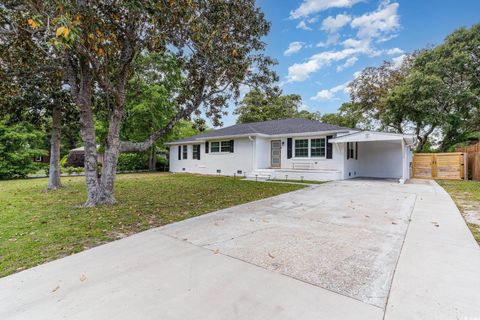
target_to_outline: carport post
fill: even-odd
[[[399,182],[402,184],[404,184],[409,178],[407,160],[405,144],[405,142],[403,138],[401,142],[402,146],[402,178]]]

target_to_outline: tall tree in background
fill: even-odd
[[[431,77],[435,84],[434,98],[440,109],[441,119],[440,127],[442,134],[442,142],[439,149],[446,152],[449,147],[464,140],[473,132],[480,130],[480,23],[468,29],[464,28],[457,30],[447,37],[444,43],[418,57],[415,62],[416,69],[427,76]]]
[[[300,95],[293,94],[287,95],[283,95],[279,89],[262,91],[258,89],[254,89],[246,94],[242,100],[239,106],[234,112],[237,116],[238,114],[237,123],[242,123],[257,122],[271,120],[275,120],[291,118],[305,118],[313,120],[319,120],[319,114],[315,113],[311,113],[305,110],[301,110],[302,106],[302,100]]]
[[[63,72],[56,55],[41,50],[32,40],[28,24],[34,22],[26,20],[24,27],[15,29],[11,22],[22,18],[17,11],[7,14],[1,7],[0,24],[0,63],[2,67],[0,73],[0,116],[7,118],[10,125],[30,123],[39,131],[50,131],[50,161],[48,185],[47,189],[56,189],[61,186],[60,175],[60,158],[61,128],[65,118],[71,119],[70,123],[78,121],[71,118],[75,114],[68,92],[61,87],[65,84]]]
[[[145,151],[169,132],[179,120],[188,118],[193,114],[199,115],[202,111],[216,123],[220,123],[220,118],[227,101],[238,98],[240,85],[258,86],[277,78],[268,68],[274,61],[262,54],[265,45],[260,38],[269,31],[269,24],[253,0],[225,0],[203,1],[199,0],[163,1],[146,0],[142,1],[127,0],[119,1],[58,0],[45,2],[15,1],[5,3],[4,11],[15,12],[9,16],[18,19],[10,22],[13,30],[30,27],[33,41],[47,52],[56,51],[62,58],[62,64],[70,84],[72,97],[80,112],[81,133],[85,150],[85,169],[87,192],[86,206],[115,203],[114,184],[118,157],[120,152]],[[176,111],[167,124],[153,133],[143,142],[120,141],[120,131],[124,117],[128,82],[131,78],[132,62],[139,52],[172,53],[180,65],[185,85],[174,98]],[[97,177],[97,154],[92,99],[95,82],[113,100],[108,111],[108,127],[101,178]]]
[[[352,102],[355,109],[360,108],[366,117],[378,122],[380,128],[402,133],[414,133],[418,140],[417,151],[421,151],[430,144],[431,135],[436,132],[441,136],[440,150],[447,151],[451,146],[468,138],[470,134],[480,129],[480,23],[469,29],[462,28],[449,35],[442,44],[430,49],[418,51],[407,57],[399,68],[395,68],[391,63],[387,62],[378,67],[366,68],[350,85]]]
[[[373,129],[372,120],[364,116],[363,112],[361,107],[351,102],[347,102],[342,104],[339,108],[337,113],[328,113],[321,116],[320,121],[322,122],[331,124],[346,128],[359,128],[365,130],[369,130]]]
[[[364,118],[370,119],[374,122],[377,122],[382,130],[389,130],[401,133],[403,132],[403,118],[390,117],[386,118],[383,117],[387,111],[387,106],[384,99],[391,94],[395,88],[403,82],[411,70],[412,64],[416,54],[411,55],[407,55],[399,67],[394,66],[392,62],[386,61],[377,67],[367,67],[348,85],[352,104],[345,108],[355,108],[357,113],[361,112]]]

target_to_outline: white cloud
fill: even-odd
[[[296,41],[297,42],[292,42],[290,43],[288,48],[284,52],[283,54],[286,56],[289,56],[300,51],[304,46],[304,44],[305,43]]]
[[[290,12],[290,19],[296,19],[309,16],[309,15],[317,13],[325,10],[331,8],[345,8],[350,7],[363,0],[304,0],[298,8]]]
[[[335,96],[338,92],[342,91],[347,94],[347,87],[349,83],[350,82],[347,82],[340,85],[334,87],[330,89],[326,89],[320,90],[313,98],[312,96],[311,100],[321,101],[319,100],[339,100]]]
[[[344,14],[338,14],[336,17],[330,16],[323,20],[322,23],[321,30],[323,30],[330,33],[334,33],[338,32],[341,28],[348,24],[352,19],[351,16]]]
[[[342,61],[357,55],[367,53],[371,50],[368,48],[357,47],[359,48],[346,48],[342,50],[338,51],[325,51],[314,55],[309,58],[306,62],[302,63],[296,63],[288,68],[288,72],[287,79],[288,82],[294,82],[303,81],[309,78],[309,75],[334,62]]]
[[[325,51],[315,54],[305,61],[293,64],[288,69],[288,74],[284,82],[298,82],[307,80],[311,74],[317,72],[325,67],[334,65],[338,73],[354,65],[363,54],[372,57],[383,55],[388,55],[392,56],[403,55],[404,51],[399,48],[383,49],[377,49],[374,44],[385,41],[397,35],[400,28],[398,10],[400,4],[386,0],[381,2],[377,9],[357,17],[352,17],[347,14],[340,14],[328,17],[322,21],[321,29],[328,33],[328,38],[324,41],[318,43],[316,47],[325,47],[341,43],[344,49]],[[326,9],[336,7],[346,7],[351,6],[361,0],[304,0],[300,6],[291,13],[291,18],[304,18],[301,22],[308,20],[308,16]],[[356,36],[340,41],[339,30],[349,24],[356,32]],[[319,95],[328,97],[329,91],[324,91]],[[400,58],[395,57],[393,62],[397,64]]]
[[[333,34],[329,35],[326,42],[320,42],[316,44],[316,47],[328,47],[328,46],[337,44],[340,38],[341,37],[337,34]]]
[[[309,31],[313,29],[309,27],[304,20],[303,20],[299,22],[296,27],[297,29],[301,29]]]
[[[403,54],[399,56],[392,59],[392,66],[394,69],[398,69],[402,65],[403,61],[406,56],[407,55]]]
[[[398,3],[390,3],[387,1],[383,1],[376,11],[370,12],[358,17],[354,18],[351,23],[351,27],[358,30],[357,37],[362,38],[376,38],[381,41],[391,37],[400,29],[399,16],[397,13],[399,5]]]
[[[386,50],[386,54],[389,55],[394,55],[403,54],[404,52],[405,51],[399,48],[393,48],[391,49]]]
[[[359,60],[356,56],[349,58],[345,63],[339,66],[337,66],[336,71],[339,72],[340,72],[347,68],[351,67]]]

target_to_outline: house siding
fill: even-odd
[[[323,170],[336,170],[340,171],[343,170],[343,163],[342,159],[343,155],[342,147],[334,144],[332,147],[332,159],[320,158],[295,158],[295,139],[303,139],[326,138],[326,135],[319,135],[317,136],[301,137],[297,137],[293,138],[292,145],[292,158],[288,159],[287,154],[287,138],[281,138],[282,142],[282,159],[281,168],[286,169],[293,169],[297,165],[308,165],[310,169]]]
[[[232,153],[205,153],[205,142],[182,144],[175,144],[170,146],[170,172],[181,172],[207,174],[220,174],[216,171],[219,170],[221,175],[236,175],[238,170],[247,173],[253,170],[254,154],[254,143],[247,138],[234,139],[234,152]],[[178,145],[187,145],[187,159],[178,160]],[[200,160],[193,160],[193,144],[200,144]],[[208,140],[211,148],[211,141],[220,141],[218,140]],[[221,139],[223,141],[232,139]]]

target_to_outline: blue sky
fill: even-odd
[[[345,87],[364,67],[378,65],[385,60],[400,62],[403,54],[431,45],[440,44],[449,33],[462,26],[467,27],[480,22],[480,0],[399,0],[395,1],[363,0],[258,0],[257,2],[271,23],[271,33],[264,39],[267,44],[267,54],[277,59],[279,63],[275,68],[280,77],[280,84],[285,94],[295,93],[301,95],[306,110],[324,113],[335,112],[342,103],[349,100]],[[234,107],[230,106],[229,115],[224,118],[224,126],[235,124],[235,118],[232,114]]]

